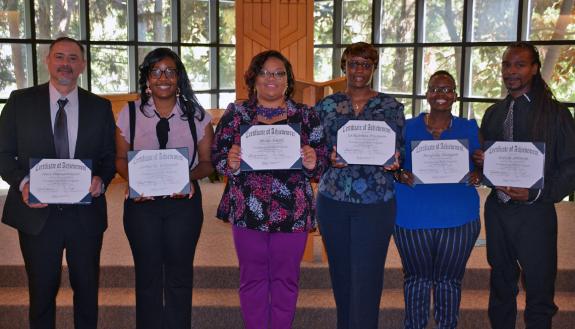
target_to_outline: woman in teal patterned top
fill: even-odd
[[[341,67],[347,77],[347,90],[329,96],[320,101],[316,106],[323,127],[327,145],[331,153],[330,157],[331,165],[323,174],[320,180],[317,207],[318,219],[328,258],[332,283],[337,309],[337,329],[376,329],[378,324],[379,306],[383,285],[383,271],[388,247],[395,221],[395,205],[393,175],[392,171],[398,168],[397,160],[392,166],[377,165],[344,165],[337,157],[337,131],[350,120],[384,121],[395,131],[397,152],[403,145],[403,132],[404,120],[403,105],[389,95],[374,91],[371,87],[372,77],[379,58],[377,50],[367,43],[356,43],[347,47],[342,56]]]

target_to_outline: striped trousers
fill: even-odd
[[[421,229],[407,229],[395,225],[394,237],[402,262],[404,271],[405,329],[426,329],[429,315],[431,290],[433,289],[434,303],[434,318],[438,329],[457,328],[461,295],[461,283],[467,262],[480,230],[480,220],[475,220],[461,226],[449,228]]]

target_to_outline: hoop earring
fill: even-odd
[[[176,93],[176,97],[179,98],[181,93],[180,94],[180,89],[178,86]]]
[[[147,96],[151,96],[152,94],[151,89],[148,87],[150,86],[148,86],[145,91],[145,93]]]

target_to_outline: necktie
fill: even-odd
[[[161,116],[157,111],[154,111],[158,117],[160,119],[159,120],[156,126],[156,132],[160,148],[161,149],[165,149],[169,138],[170,125],[168,120],[172,118],[174,116],[173,112],[169,117],[165,118]]]
[[[514,100],[512,100],[510,104],[508,112],[503,124],[504,126],[503,136],[506,142],[507,141],[513,141],[513,114]]]
[[[508,112],[503,124],[503,139],[506,141],[513,141],[513,114],[514,100],[512,100],[510,104]],[[506,203],[510,201],[510,196],[502,191],[497,190],[497,194],[498,198],[501,202]]]
[[[69,150],[68,132],[67,125],[67,118],[66,113],[64,108],[68,101],[66,98],[58,100],[58,105],[59,107],[56,116],[54,126],[54,141],[56,153],[57,158],[66,159],[70,157]]]

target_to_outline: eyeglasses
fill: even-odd
[[[373,64],[369,62],[359,61],[348,61],[346,64],[349,68],[354,69],[361,67],[364,69],[371,69],[373,66]]]
[[[282,71],[270,72],[266,70],[262,70],[258,72],[258,76],[263,77],[261,78],[269,79],[273,76],[275,80],[281,80],[285,78],[287,74],[287,72],[286,71]]]
[[[156,69],[151,69],[149,75],[153,78],[158,79],[162,78],[161,77],[163,73],[167,79],[172,79],[176,77],[178,72],[177,69],[173,68],[167,68],[163,69],[155,68]]]
[[[455,88],[447,87],[430,87],[429,89],[428,87],[428,92],[433,93],[438,93],[449,94],[457,92]]]

